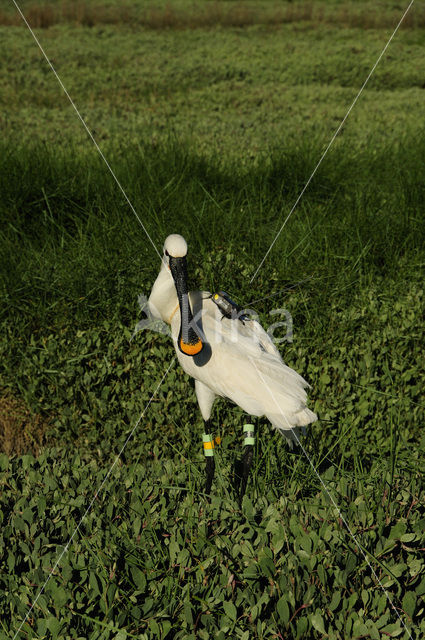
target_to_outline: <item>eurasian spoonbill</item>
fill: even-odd
[[[206,462],[206,494],[210,493],[215,468],[211,416],[214,401],[218,396],[227,397],[252,416],[266,416],[275,428],[290,442],[294,441],[294,430],[305,426],[316,420],[317,416],[306,406],[307,398],[305,389],[309,386],[300,375],[284,363],[271,338],[256,320],[240,313],[238,308],[225,295],[211,294],[207,291],[188,291],[186,258],[187,252],[187,243],[181,235],[173,234],[166,238],[160,272],[153,286],[149,301],[149,307],[152,315],[171,325],[171,333],[178,359],[185,372],[195,379],[195,390],[199,406],[205,425],[203,439]],[[255,438],[253,424],[246,424],[244,428],[244,449],[240,487],[240,499],[244,494],[251,463]]]

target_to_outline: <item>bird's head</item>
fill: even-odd
[[[197,328],[195,324],[190,306],[188,294],[186,257],[187,253],[187,244],[184,238],[178,234],[172,234],[167,237],[164,244],[164,262],[169,269],[173,278],[177,293],[180,309],[181,320],[180,329],[178,340],[178,347],[183,354],[190,356],[195,356],[202,350],[203,344],[197,332]]]
[[[177,234],[170,234],[166,239],[164,245],[164,253],[166,257],[184,258],[187,254],[187,244],[185,239],[181,235]]]

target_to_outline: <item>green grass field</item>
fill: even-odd
[[[170,338],[150,330],[131,335],[142,316],[137,296],[148,295],[160,267],[157,254],[11,3],[0,11],[1,52],[0,231],[1,327],[0,360],[0,638],[179,639],[421,639],[425,634],[424,386],[425,144],[423,117],[425,21],[423,7],[414,5],[255,279],[250,280],[406,7],[383,1],[371,11],[367,2],[207,2],[201,6],[177,0],[166,3],[22,3],[41,43],[159,251],[168,233],[183,233],[188,243],[191,287],[227,291],[242,305],[255,308],[265,328],[277,320],[270,311],[285,308],[293,317],[293,341],[279,345],[284,360],[311,382],[310,405],[320,416],[298,448],[290,450],[265,420],[259,420],[253,469],[241,509],[235,496],[233,470],[242,448],[243,412],[226,402],[218,402],[213,417],[222,442],[216,453],[217,471],[210,504],[205,500],[202,425],[192,383],[174,361]],[[49,574],[51,579],[20,630],[20,626]],[[104,479],[131,434],[118,462]]]

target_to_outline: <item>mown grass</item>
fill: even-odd
[[[359,32],[331,30],[296,32],[294,55],[281,72],[290,92],[300,83],[306,102],[284,120],[274,104],[238,107],[251,90],[247,79],[233,80],[251,50],[266,48],[251,64],[253,91],[267,97],[275,93],[276,53],[282,44],[259,30],[242,30],[236,36],[218,31],[154,37],[143,41],[112,27],[106,33],[110,46],[105,52],[101,34],[59,26],[46,32],[58,63],[66,59],[70,69],[83,68],[69,86],[98,127],[108,130],[112,111],[127,99],[128,114],[158,104],[159,113],[176,112],[159,135],[133,137],[134,130],[119,127],[101,142],[107,158],[159,250],[167,233],[182,232],[188,240],[191,286],[227,290],[239,303],[256,308],[265,327],[276,320],[269,310],[284,307],[294,316],[294,342],[280,345],[285,360],[311,382],[310,403],[319,416],[302,445],[325,483],[324,487],[301,450],[290,451],[265,421],[260,420],[253,472],[241,510],[234,494],[234,464],[240,454],[243,413],[221,401],[215,409],[216,434],[223,436],[211,505],[203,497],[204,463],[200,449],[201,420],[190,382],[175,362],[18,636],[30,638],[360,638],[409,637],[359,550],[360,544],[414,639],[423,637],[425,588],[423,470],[424,221],[423,217],[425,144],[416,124],[421,79],[415,66],[423,31],[403,32],[394,60],[389,60],[339,141],[332,148],[257,277],[250,279],[333,133],[334,121],[364,77],[356,65],[351,72],[342,60],[343,42],[353,47]],[[38,455],[1,455],[0,636],[12,638],[170,363],[174,353],[167,337],[147,330],[131,335],[141,315],[137,295],[150,292],[160,260],[99,157],[83,138],[64,105],[58,108],[56,88],[27,40],[20,38],[10,51],[18,62],[2,79],[14,78],[5,117],[11,125],[0,149],[1,287],[0,389],[52,425],[50,445]],[[108,67],[123,84],[149,44],[152,87],[116,96],[106,80]],[[215,103],[226,120],[237,91],[239,101],[224,131],[208,115]],[[258,110],[246,147],[232,122],[242,123]],[[362,38],[364,69],[379,38],[373,31]],[[313,107],[319,93],[328,95],[330,120]],[[163,66],[165,42],[178,53],[168,73]],[[92,75],[85,60],[88,51],[97,55]],[[262,144],[249,160],[245,153],[255,139]],[[341,513],[357,539],[355,544],[340,518]],[[18,29],[5,33],[8,44]],[[374,117],[379,108],[383,131]],[[336,512],[327,490],[342,510]],[[125,124],[123,112],[114,122]]]
[[[126,146],[165,144],[171,134],[178,144],[187,144],[205,158],[221,158],[224,166],[231,159],[249,166],[264,164],[270,151],[281,152],[312,139],[324,147],[338,126],[390,35],[390,31],[322,26],[306,23],[302,30],[287,24],[275,33],[256,26],[243,29],[194,30],[189,32],[137,30],[121,25],[78,29],[69,25],[59,25],[39,33],[42,45],[99,143]],[[3,29],[0,51],[4,63],[0,71],[2,124],[13,147],[36,138],[58,147],[79,146],[83,154],[88,148],[87,135],[27,29],[12,27]],[[391,140],[403,142],[407,134],[414,136],[423,135],[423,87],[422,66],[424,30],[416,29],[399,32],[346,123],[340,137],[353,147],[375,149]]]

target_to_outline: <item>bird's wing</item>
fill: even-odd
[[[202,307],[202,315],[198,324],[211,350],[210,358],[204,361],[189,357],[177,352],[180,362],[187,373],[205,384],[216,394],[231,399],[249,414],[258,416],[266,415],[275,427],[284,431],[313,422],[317,416],[306,407],[307,398],[305,390],[309,385],[297,372],[285,365],[270,338],[258,322],[250,320],[242,321],[224,317],[213,301],[208,296],[208,292],[196,292],[190,296],[195,315]],[[178,333],[177,324],[172,334]]]
[[[258,321],[254,320],[250,320],[247,324],[247,328],[250,332],[253,338],[257,340],[261,348],[268,353],[276,356],[281,360],[281,355],[273,342],[270,336],[264,329]]]
[[[281,361],[281,356],[271,338],[258,321],[253,319],[249,316],[238,319],[239,318],[230,319],[224,316],[217,305],[213,301],[210,292],[203,291],[191,293],[191,301],[193,295],[194,305],[194,309],[199,309],[199,303],[195,296],[200,293],[202,297],[202,324],[205,328],[205,333],[209,343],[211,335],[226,343],[231,342],[240,342],[251,352],[260,354],[266,352],[273,355]]]

